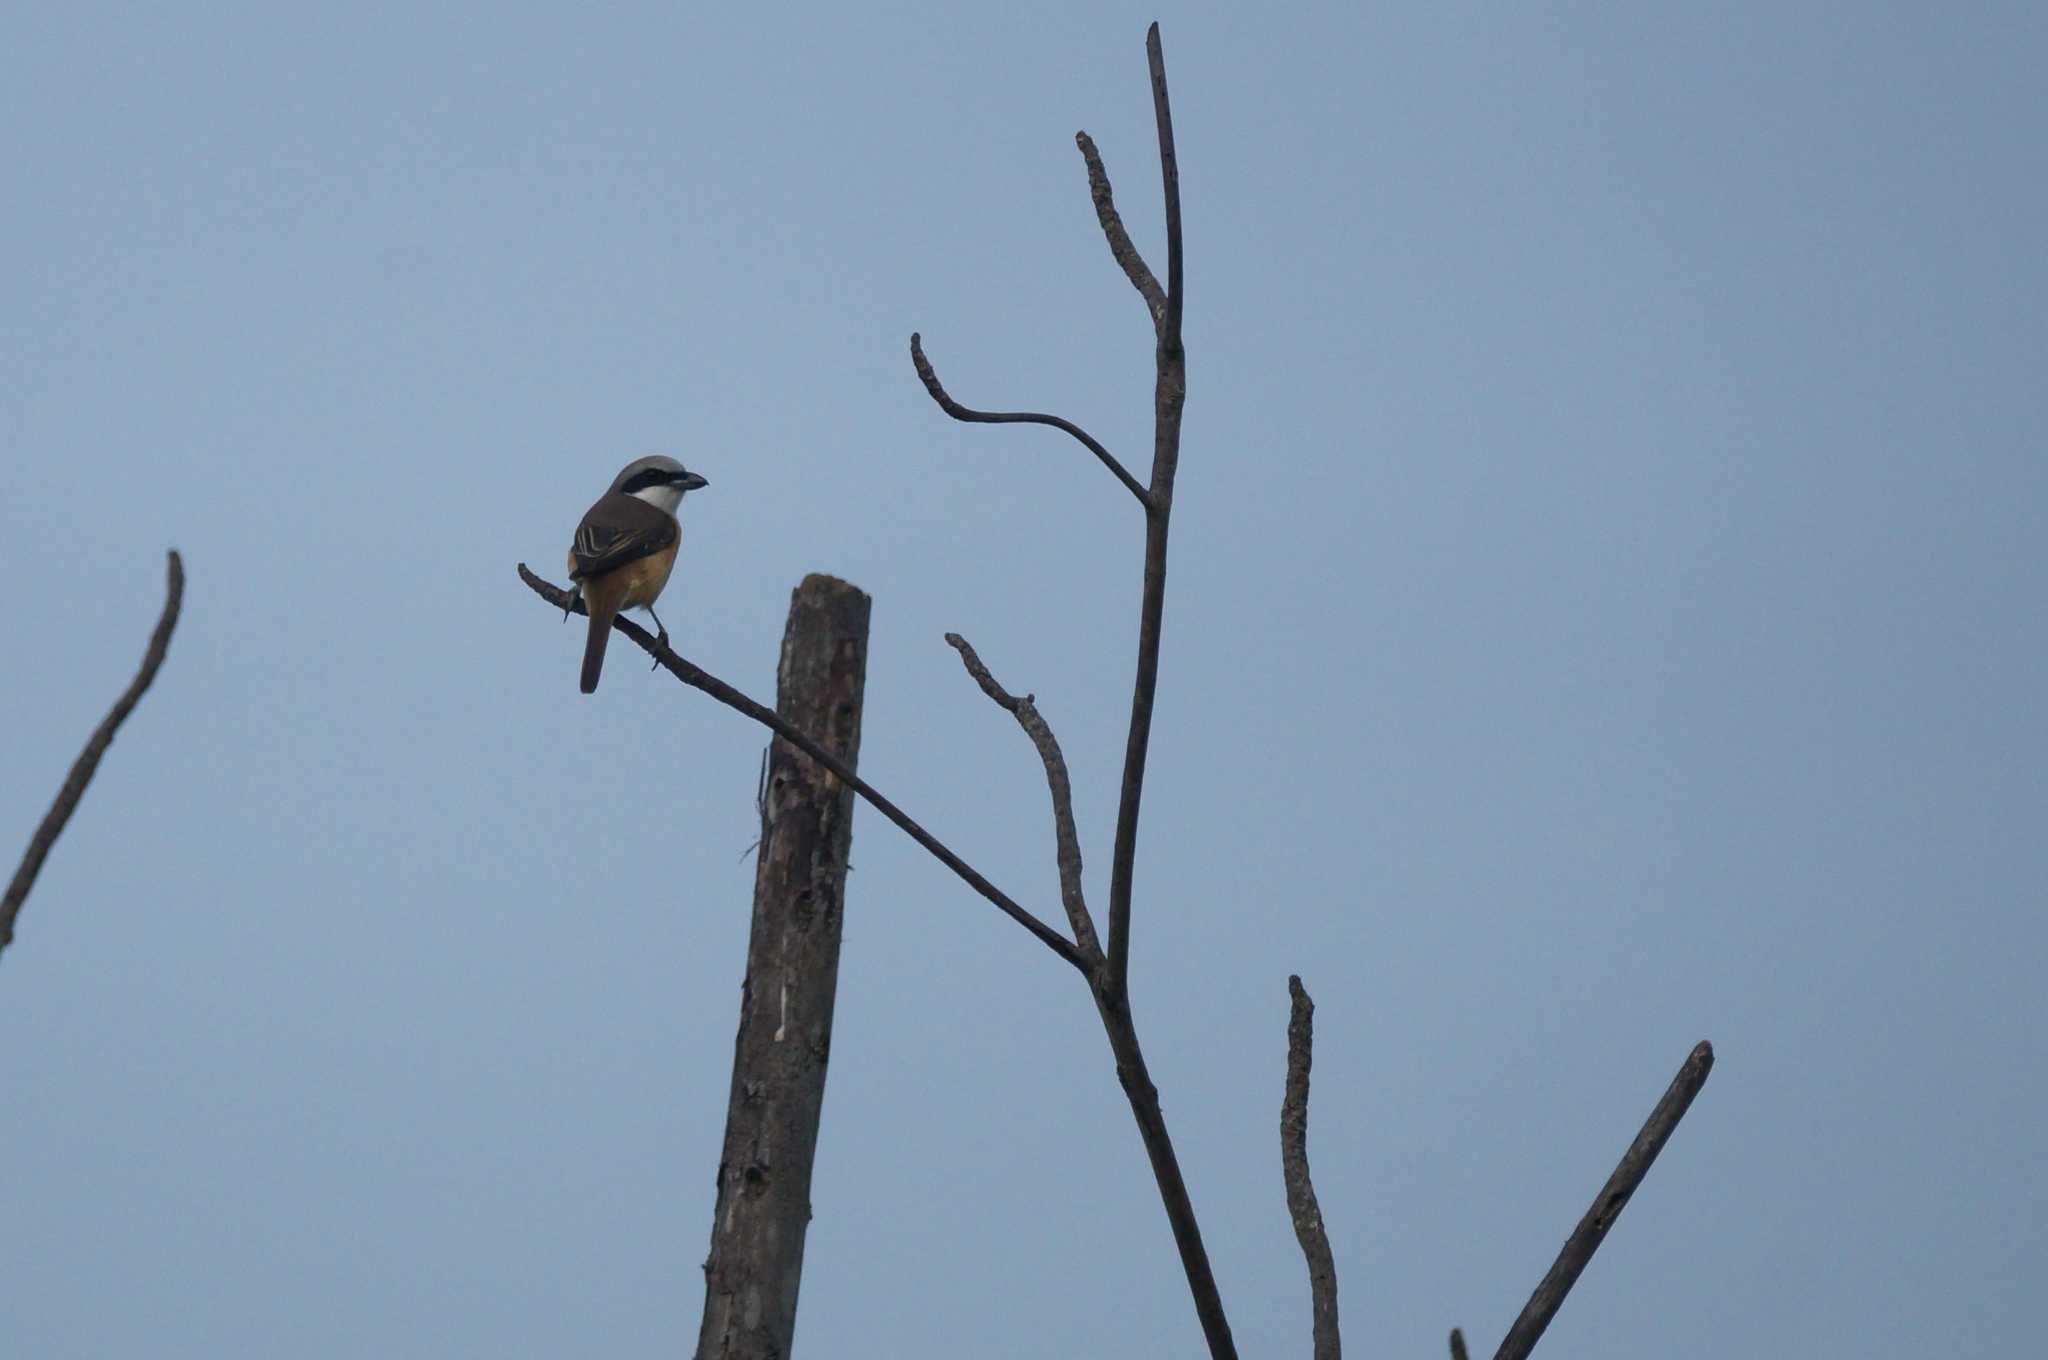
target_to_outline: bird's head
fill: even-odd
[[[689,471],[676,459],[662,455],[652,455],[631,461],[620,471],[609,489],[611,493],[634,496],[673,514],[686,491],[703,488],[708,484],[705,478]]]

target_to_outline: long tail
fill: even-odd
[[[617,609],[586,597],[586,603],[589,610],[589,632],[581,672],[581,692],[587,695],[596,691],[600,678],[608,640]]]

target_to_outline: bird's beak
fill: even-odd
[[[701,489],[709,485],[705,478],[694,473],[686,473],[677,485],[683,491]]]

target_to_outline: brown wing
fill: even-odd
[[[579,579],[611,572],[635,560],[658,553],[676,544],[680,535],[676,518],[636,497],[620,494],[608,494],[591,507],[578,527],[570,552],[574,563],[572,578]]]

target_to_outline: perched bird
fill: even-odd
[[[654,619],[664,646],[669,635],[652,608],[668,580],[681,540],[676,510],[685,492],[706,487],[706,479],[688,471],[674,458],[654,454],[629,463],[620,471],[608,490],[582,517],[567,558],[571,583],[579,588],[589,616],[589,631],[581,673],[581,691],[587,695],[597,688],[614,616],[625,608],[645,608]]]

